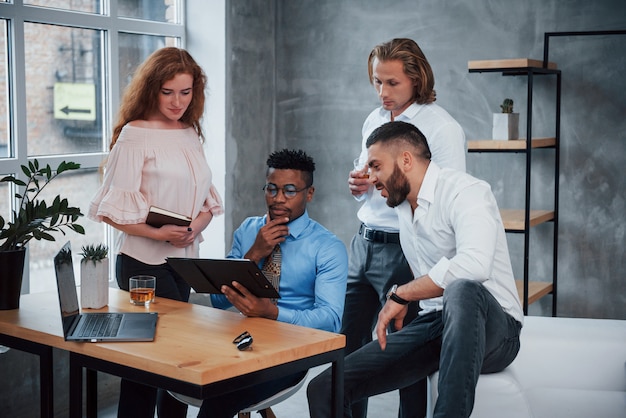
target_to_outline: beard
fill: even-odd
[[[396,164],[393,172],[389,178],[386,185],[384,186],[387,191],[388,195],[386,202],[388,206],[393,208],[396,207],[405,201],[410,191],[410,185],[408,179],[400,169],[398,165]]]

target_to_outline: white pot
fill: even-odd
[[[519,113],[493,113],[493,121],[492,138],[495,140],[513,140],[519,138]]]
[[[95,263],[89,260],[81,260],[81,308],[87,308],[98,309],[108,305],[109,285],[109,259],[107,258]]]

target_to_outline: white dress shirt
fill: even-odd
[[[456,170],[441,168],[432,161],[427,170],[418,194],[416,210],[413,214],[409,202],[405,201],[396,208],[400,225],[400,238],[402,249],[415,277],[420,277],[426,274],[440,287],[444,289],[453,281],[459,279],[478,280],[493,295],[507,313],[523,324],[523,313],[514,280],[504,228],[495,198],[488,183]],[[443,306],[442,297],[420,300],[421,314],[441,310]]]
[[[426,137],[432,156],[432,160],[442,167],[451,168],[466,172],[466,142],[463,130],[456,120],[442,108],[434,103],[423,105],[413,103],[400,115],[394,118],[395,121],[403,121],[415,125]],[[370,228],[392,232],[398,232],[398,221],[393,209],[387,206],[386,201],[374,187],[370,187],[367,193],[363,195],[358,200],[365,200],[357,215],[360,221]],[[360,156],[361,160],[367,160],[367,149],[365,145],[369,136],[375,129],[384,124],[391,121],[391,112],[380,107],[371,112],[363,124],[362,133],[362,150]]]

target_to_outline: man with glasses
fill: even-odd
[[[308,216],[306,205],[314,198],[313,175],[315,168],[314,160],[303,152],[285,149],[271,154],[267,160],[266,183],[263,189],[265,196],[267,211],[266,215],[247,218],[235,232],[229,258],[244,258],[253,260],[262,268],[269,262],[276,251],[280,250],[280,263],[278,291],[281,297],[275,301],[265,298],[257,298],[238,282],[233,282],[233,288],[225,286],[221,290],[223,295],[210,295],[213,306],[224,309],[233,306],[248,317],[261,317],[333,332],[340,330],[344,304],[348,265],[347,251],[343,243],[333,234]],[[303,372],[287,377],[205,400],[200,410],[199,417],[230,418],[242,410],[296,383],[305,376]]]

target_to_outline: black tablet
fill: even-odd
[[[269,298],[280,298],[279,294],[255,263],[247,259],[217,259],[183,258],[169,257],[166,261],[176,273],[183,279],[198,293],[204,293],[221,294],[220,288],[223,284],[232,287],[232,281],[237,281],[245,287],[253,294],[258,297]]]

